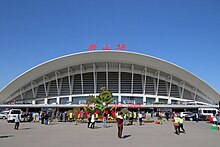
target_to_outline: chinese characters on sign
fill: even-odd
[[[126,50],[126,45],[124,44],[117,44],[117,48],[116,46],[115,50]],[[97,45],[95,44],[89,44],[88,49],[90,51],[98,50]],[[111,45],[107,44],[103,46],[102,46],[101,50],[113,50]]]

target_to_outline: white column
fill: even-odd
[[[56,102],[59,106],[60,102],[60,97],[57,97],[56,100],[57,100]]]
[[[57,71],[55,71],[55,77],[57,90],[57,95],[59,95],[59,84],[58,80]]]
[[[122,104],[121,97],[121,95],[119,95],[118,98],[118,104]]]
[[[171,74],[170,78],[170,82],[169,86],[168,97],[170,97],[171,93],[172,84],[172,80],[173,78]]]
[[[118,86],[119,91],[118,92],[120,95],[121,91],[121,63],[119,63],[119,73]]]
[[[171,104],[172,102],[171,98],[168,99],[168,104]]]
[[[59,91],[58,95],[59,94],[60,96],[62,87],[63,79],[63,78],[60,78]]]
[[[44,104],[48,104],[48,99],[46,97],[44,100]]]
[[[70,71],[72,71],[70,67],[68,67],[68,78],[69,86],[70,96],[72,93],[72,86],[70,74]]]
[[[43,76],[43,80],[45,93],[45,94],[47,98],[48,94],[46,84],[45,76]]]
[[[157,79],[156,92],[156,97],[155,101],[158,102],[159,102],[158,94],[159,86],[159,81],[160,75],[160,71],[158,71],[157,74]]]
[[[33,97],[33,98],[37,98],[36,97],[34,89],[33,82],[32,80],[31,85]]]
[[[173,78],[171,74],[170,78],[169,91],[168,96],[169,100],[168,98],[168,104],[171,104],[171,100],[170,96],[171,94],[172,82]]]
[[[69,96],[69,102],[72,102],[72,96]]]
[[[160,72],[159,70],[157,73],[157,79],[156,92],[156,96],[158,96],[159,84]]]
[[[181,95],[181,99],[183,99],[185,87],[185,82],[183,82]]]
[[[143,105],[146,105],[146,95],[144,95],[143,98]]]
[[[96,94],[97,90],[96,76],[96,66],[94,62],[93,65],[93,71],[94,85],[94,94]]]
[[[108,63],[106,63],[106,88],[108,91]]]
[[[82,74],[83,70],[83,66],[81,64],[80,66],[81,78],[81,84],[82,90],[82,94],[84,94],[83,81],[83,72]]]
[[[133,87],[134,75],[134,67],[133,63],[131,67],[132,73],[132,77],[131,81],[132,79],[131,84],[131,94],[133,94]]]
[[[36,105],[36,100],[32,100],[32,105]]]
[[[48,82],[47,89],[47,96],[49,96],[50,86],[51,86],[51,82],[52,81]]]
[[[143,93],[145,96],[146,92],[146,87],[147,73],[147,67],[145,67],[144,72],[144,80]]]

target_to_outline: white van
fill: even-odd
[[[21,119],[22,111],[19,109],[11,109],[9,112],[7,120],[7,122],[14,122],[16,115],[19,115]]]
[[[218,109],[214,108],[199,108],[198,111],[199,114],[203,115],[208,117],[209,116],[213,117],[213,114],[216,114],[220,111]]]

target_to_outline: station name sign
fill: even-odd
[[[99,47],[95,44],[90,44],[88,45],[88,49],[89,51],[100,50],[126,50],[126,44],[118,44],[115,46],[114,46],[107,44],[102,46],[101,48]]]

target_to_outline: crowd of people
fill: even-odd
[[[125,113],[121,111],[116,111],[112,112],[104,111],[101,115],[95,112],[93,112],[89,113],[82,110],[75,113],[72,112],[74,111],[66,111],[62,112],[56,111],[42,111],[39,113],[27,113],[29,117],[29,120],[33,122],[40,121],[42,125],[43,124],[45,125],[49,125],[51,120],[56,119],[57,121],[64,122],[75,122],[76,125],[79,122],[83,123],[86,122],[88,123],[87,127],[93,129],[95,128],[95,123],[99,121],[103,123],[103,128],[107,128],[107,123],[109,120],[113,120],[117,123],[118,133],[118,138],[122,138],[123,126],[126,125],[133,125],[135,121],[137,125],[143,125],[143,117],[145,122],[147,120],[151,120],[156,124],[163,124],[163,122],[169,123],[167,121],[172,120],[174,128],[175,133],[178,135],[181,133],[187,134],[184,128],[184,118],[180,116],[180,114],[179,113],[171,112],[158,112],[144,113],[139,111],[137,112],[133,111],[133,112],[129,111]],[[213,124],[218,125],[220,125],[220,113],[213,115]],[[15,118],[15,124],[14,129],[18,130],[20,123],[21,119],[19,115]],[[198,115],[196,112],[196,117],[197,119]],[[198,122],[198,119],[195,120]]]

